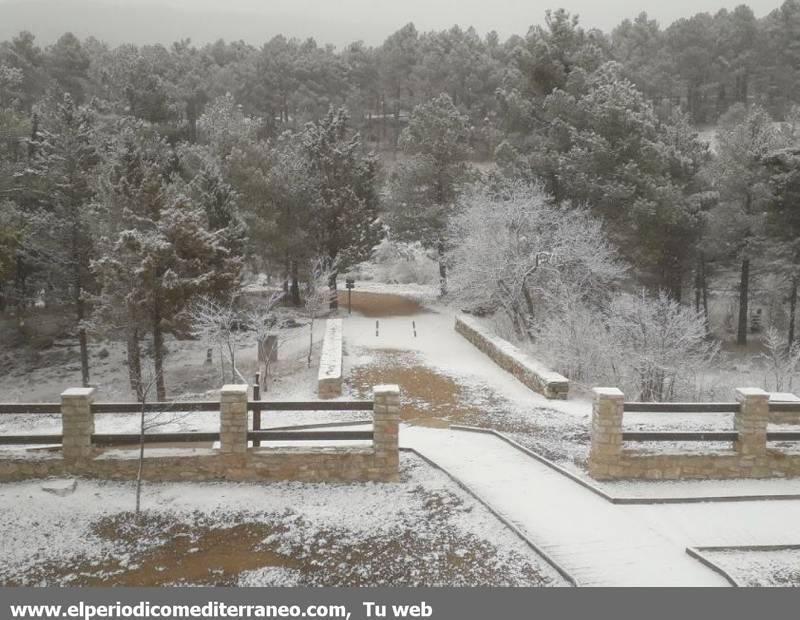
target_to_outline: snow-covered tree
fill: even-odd
[[[278,268],[282,271],[284,292],[295,306],[301,305],[300,284],[300,266],[305,263],[313,251],[309,240],[312,209],[315,204],[316,183],[299,139],[287,131],[271,144],[263,143],[252,144],[246,148],[235,150],[231,158],[234,182],[241,192],[245,215],[251,234],[251,252],[260,258],[270,267]]]
[[[569,73],[556,72],[558,86],[542,100],[525,101],[524,114],[530,123],[525,139],[516,144],[508,142],[498,147],[497,161],[507,176],[521,176],[537,180],[554,199],[588,207],[609,225],[609,234],[621,253],[638,269],[644,280],[680,299],[684,275],[688,269],[699,226],[698,203],[690,198],[703,188],[698,182],[698,172],[707,155],[707,149],[699,142],[685,118],[676,114],[666,118],[659,116],[653,105],[622,73],[622,66],[609,61],[590,73],[569,63]]]
[[[718,351],[717,345],[707,339],[704,316],[676,302],[663,292],[652,296],[643,291],[637,294],[622,292],[612,294],[601,306],[591,305],[576,295],[568,294],[560,298],[554,309],[540,324],[535,349],[537,356],[581,386],[614,385],[622,389],[630,400],[666,401],[696,397],[697,377],[713,363]]]
[[[199,141],[209,146],[212,152],[224,159],[230,156],[234,149],[256,142],[263,126],[260,121],[245,114],[241,106],[236,103],[232,95],[229,93],[212,101],[199,118],[197,124]]]
[[[89,362],[86,323],[88,316],[87,297],[93,287],[93,279],[89,267],[95,251],[92,231],[101,211],[94,200],[93,171],[98,161],[94,115],[89,108],[76,105],[69,93],[51,100],[41,108],[41,125],[31,144],[36,156],[22,174],[28,178],[30,188],[36,189],[33,207],[27,219],[32,231],[26,236],[29,254],[34,254],[47,270],[54,283],[63,282],[69,287],[68,297],[74,309],[80,349],[82,382],[87,386],[89,381]]]
[[[451,281],[453,296],[462,306],[485,311],[502,310],[520,337],[533,337],[537,325],[558,302],[559,297],[570,291],[582,298],[602,299],[608,286],[621,276],[623,271],[598,219],[592,217],[587,211],[554,204],[541,188],[520,181],[495,188],[477,186],[466,192],[450,228],[455,246],[449,258],[453,266]]]
[[[216,347],[219,352],[221,373],[220,378],[221,385],[226,383],[228,379],[225,370],[225,357],[227,356],[230,366],[230,383],[248,383],[238,368],[237,359],[241,344],[243,323],[242,314],[234,297],[219,301],[206,297],[202,297],[190,306],[188,311],[189,315],[190,329],[193,336],[201,340],[210,348]]]
[[[719,192],[720,202],[714,217],[715,225],[710,233],[723,237],[729,255],[738,260],[740,265],[739,308],[737,331],[737,343],[744,346],[747,341],[748,311],[751,259],[763,251],[764,233],[764,212],[772,200],[767,171],[761,161],[771,152],[780,147],[783,138],[767,112],[758,106],[747,109],[741,105],[736,105],[720,119],[720,125],[717,131],[717,155],[709,169],[712,185]]]
[[[798,298],[798,287],[800,283],[800,212],[797,207],[800,202],[800,139],[791,135],[787,137],[794,142],[793,146],[769,153],[762,161],[768,175],[768,181],[772,199],[769,206],[767,222],[767,233],[771,239],[777,241],[776,247],[771,248],[776,259],[773,266],[788,276],[791,286],[789,293],[788,342],[787,346],[790,350],[796,343],[795,328]]]
[[[307,125],[300,138],[313,180],[313,218],[307,222],[316,256],[324,256],[336,269],[331,274],[329,285],[331,289],[331,307],[336,308],[338,303],[336,297],[338,269],[344,269],[367,258],[370,252],[382,236],[383,228],[378,217],[378,196],[376,188],[377,160],[375,155],[363,153],[360,134],[351,132],[348,125],[348,116],[345,110],[331,108],[322,120]]]
[[[106,306],[120,302],[114,307],[126,309],[127,323],[135,331],[142,322],[150,324],[158,398],[163,400],[166,396],[163,367],[165,331],[183,329],[187,310],[195,299],[204,295],[222,299],[239,286],[243,258],[230,247],[231,226],[239,226],[235,219],[222,228],[211,227],[208,206],[202,198],[192,200],[192,182],[179,181],[171,171],[181,169],[175,153],[160,139],[140,123],[127,121],[123,124],[107,154],[103,196],[110,210],[118,214],[104,242],[103,256],[95,263],[95,270],[102,280]],[[129,337],[129,362],[138,357],[138,344],[141,333]]]
[[[447,292],[447,275],[445,259],[447,225],[454,208],[458,189],[468,176],[468,168],[465,162],[471,150],[469,144],[470,134],[469,117],[461,113],[447,94],[443,94],[414,108],[407,126],[400,136],[400,146],[409,157],[400,163],[390,182],[390,225],[394,236],[400,241],[420,241],[428,248],[435,250],[439,261],[441,295]]]
[[[309,330],[309,345],[307,357],[307,365],[310,369],[313,348],[314,326],[316,320],[327,313],[331,302],[331,291],[329,287],[330,279],[335,270],[326,259],[317,259],[311,266],[305,289],[303,313],[308,320]]]

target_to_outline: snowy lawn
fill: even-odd
[[[79,480],[75,493],[59,496],[42,490],[53,482],[38,481],[0,485],[0,528],[4,549],[0,561],[0,585],[300,585],[531,586],[566,585],[560,576],[495,517],[441,473],[411,455],[401,455],[402,482],[397,484],[242,484],[224,483],[146,484],[143,495],[145,514],[140,526],[132,524],[133,484]]]
[[[791,549],[703,551],[703,555],[729,573],[740,585],[748,587],[800,587],[800,547]]]

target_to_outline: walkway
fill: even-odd
[[[447,470],[514,524],[583,586],[727,586],[727,582],[720,576],[687,555],[684,547],[651,528],[627,507],[614,505],[492,435],[459,431],[436,430],[404,426],[401,433],[401,444],[414,449]]]
[[[800,544],[800,500],[638,505],[615,505],[491,434],[403,425],[400,435],[401,446],[412,448],[452,474],[512,523],[583,586],[728,586],[728,581],[685,553],[688,546]],[[414,316],[380,317],[376,335],[376,319],[354,314],[345,321],[345,341],[352,354],[367,356],[361,363],[371,364],[372,353],[378,360],[386,349],[413,353],[428,367],[449,376],[456,376],[469,385],[482,385],[507,400],[509,408],[531,416],[538,408],[550,415],[563,416],[581,425],[588,423],[588,408],[582,403],[548,401],[524,387],[454,331],[452,314],[422,313]]]

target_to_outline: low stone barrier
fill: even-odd
[[[373,391],[374,397],[373,413],[374,419],[372,446],[344,447],[248,447],[248,385],[227,385],[222,388],[220,406],[220,449],[168,448],[146,448],[143,463],[143,479],[153,481],[210,481],[217,480],[250,481],[285,480],[304,481],[397,481],[399,469],[399,445],[400,391],[397,385],[376,386]],[[94,419],[92,408],[94,390],[90,388],[77,388],[62,393],[63,443],[61,451],[0,452],[0,481],[13,481],[35,478],[74,476],[118,480],[131,480],[136,478],[138,467],[138,450],[115,449],[103,451],[92,446]]]
[[[740,407],[734,414],[735,441],[732,449],[703,454],[668,453],[651,454],[625,448],[623,440],[624,394],[616,388],[595,388],[592,418],[589,469],[591,477],[600,480],[636,479],[662,480],[760,478],[800,476],[800,455],[767,448],[767,429],[770,419],[769,394],[758,388],[738,388],[735,393]]]
[[[318,379],[318,397],[325,399],[340,396],[342,392],[342,367],[343,345],[343,333],[342,319],[327,319],[320,360]]]
[[[485,329],[474,319],[464,316],[458,316],[455,322],[455,330],[463,336],[502,368],[513,375],[526,386],[549,399],[567,399],[569,387],[569,382],[567,378],[546,368],[526,353],[507,341],[487,333]]]

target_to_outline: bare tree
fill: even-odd
[[[142,382],[139,400],[140,404],[139,433],[139,450],[135,496],[135,521],[139,523],[141,512],[141,496],[145,446],[146,434],[154,429],[179,421],[190,414],[184,412],[176,416],[167,414],[176,411],[180,404],[177,400],[158,404],[162,406],[156,411],[147,411],[148,397],[158,385],[158,374],[154,371],[147,380]]]
[[[259,363],[263,362],[264,371],[261,376],[262,388],[268,389],[268,382],[271,375],[271,366],[278,348],[283,340],[281,331],[279,318],[276,312],[276,308],[285,297],[285,292],[275,292],[264,304],[260,303],[245,313],[243,317],[243,322],[248,328],[254,334],[260,350],[259,357]]]
[[[227,355],[231,369],[230,374],[232,382],[247,383],[237,366],[237,355],[243,331],[248,329],[243,314],[237,306],[236,298],[232,297],[226,302],[220,302],[204,297],[194,304],[190,310],[190,319],[192,327],[192,334],[200,339],[211,347],[216,346],[220,352],[221,384],[226,382],[225,359]]]
[[[329,310],[331,291],[329,287],[329,282],[336,270],[329,261],[322,259],[317,259],[312,266],[306,287],[303,308],[303,313],[309,321],[309,346],[307,358],[307,364],[310,368],[313,348],[313,336],[315,319],[327,314]]]
[[[766,351],[758,356],[766,362],[767,368],[774,381],[774,389],[779,392],[792,390],[795,376],[800,368],[800,344],[795,343],[791,348],[786,346],[785,338],[774,327],[770,326],[766,330],[763,341]],[[764,377],[765,389],[769,389],[769,381]]]

